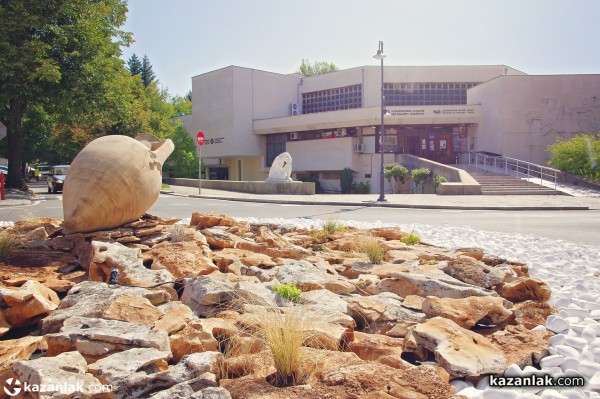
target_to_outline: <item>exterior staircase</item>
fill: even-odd
[[[517,177],[485,171],[468,165],[460,165],[459,167],[467,171],[481,186],[482,195],[565,195],[565,193],[558,190],[528,181]]]

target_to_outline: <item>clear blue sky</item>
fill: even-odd
[[[505,64],[529,74],[561,74],[600,73],[600,46],[598,42],[600,27],[600,0],[295,0],[228,0],[212,1],[190,0],[129,0],[128,18],[124,29],[133,33],[135,42],[123,51],[124,60],[134,53],[139,56],[148,55],[161,85],[172,94],[184,95],[191,87],[191,77],[219,68],[235,65],[281,73],[293,73],[303,60],[332,62],[342,69],[365,65],[379,65],[372,57],[376,52],[379,39],[385,42],[386,65],[446,65]]]

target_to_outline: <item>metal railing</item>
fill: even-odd
[[[525,178],[534,183],[538,183],[539,178],[539,185],[544,185],[544,180],[554,184],[554,188],[556,189],[558,179],[561,171],[556,169],[508,157],[482,154],[476,152],[473,165],[471,155],[469,153],[469,164],[485,171]]]

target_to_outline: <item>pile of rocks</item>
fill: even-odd
[[[0,263],[0,336],[0,370],[5,380],[11,377],[30,384],[50,384],[65,380],[84,386],[78,397],[155,398],[255,398],[374,397],[457,398],[456,390],[472,387],[485,375],[500,375],[514,367],[539,366],[553,333],[544,327],[547,318],[557,312],[547,304],[551,291],[543,281],[529,277],[526,265],[488,256],[476,247],[451,250],[422,244],[410,246],[402,242],[403,232],[393,228],[355,229],[328,235],[305,230],[235,221],[229,217],[194,213],[189,226],[147,215],[138,221],[110,231],[62,235],[60,220],[39,219],[15,224],[10,233],[18,237],[20,244],[11,256]],[[262,341],[252,332],[252,315],[261,307],[287,309],[290,305],[302,310],[312,338],[306,348],[305,359],[310,360],[304,385],[280,388],[270,385],[267,377],[274,372],[272,357]],[[273,292],[274,284],[295,283],[302,291],[300,303],[293,304]],[[385,253],[382,264],[373,264],[359,243],[375,236]],[[112,392],[95,392],[95,384],[111,385]],[[118,284],[107,284],[114,269],[118,270]]]

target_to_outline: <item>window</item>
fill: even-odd
[[[275,134],[267,136],[266,155],[266,166],[271,166],[275,158],[280,154],[286,151],[287,133],[281,134]]]
[[[345,109],[358,108],[362,107],[362,84],[345,87],[306,93],[302,93],[302,113],[305,114],[332,111]]]
[[[386,105],[393,106],[422,105],[453,105],[466,104],[466,90],[478,84],[479,83],[388,83],[384,84],[384,93],[386,100]]]

